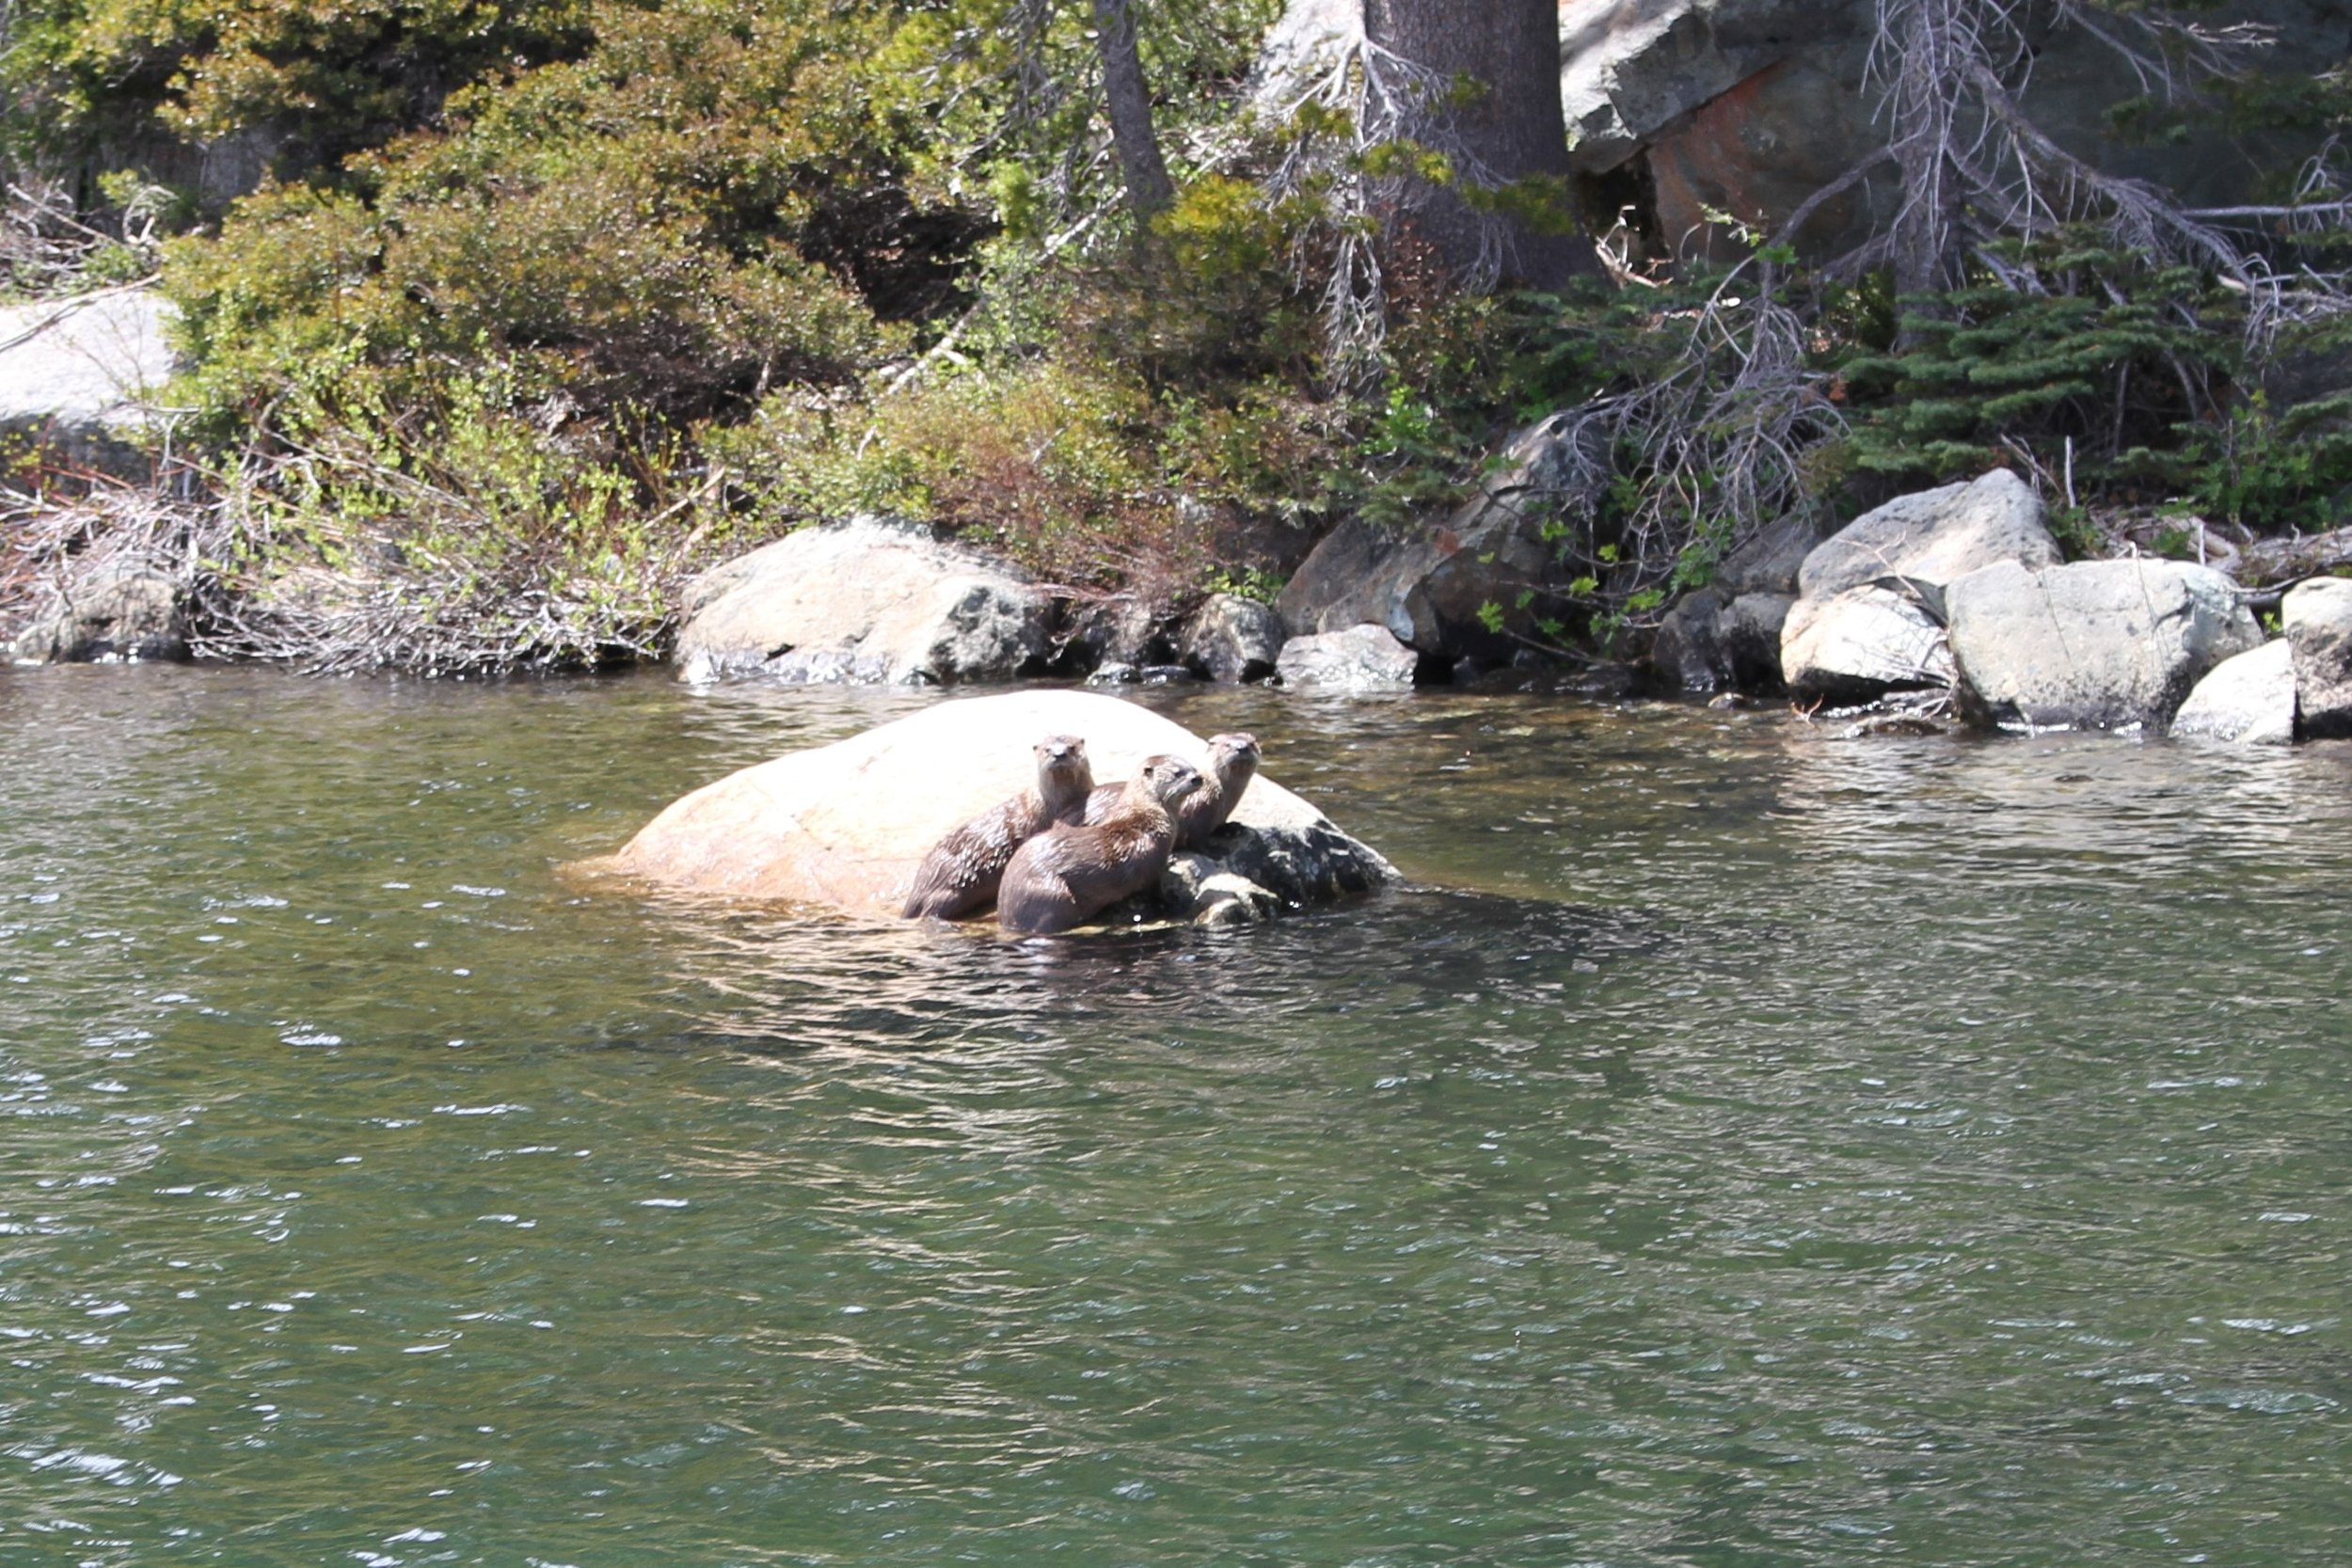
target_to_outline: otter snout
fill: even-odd
[[[1199,770],[1180,758],[1160,755],[1147,763],[1144,772],[1153,793],[1164,805],[1171,806],[1202,786],[1203,779]]]

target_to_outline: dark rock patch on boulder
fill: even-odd
[[[1561,580],[1559,551],[1544,534],[1547,495],[1555,487],[1565,414],[1520,430],[1505,443],[1478,494],[1439,524],[1392,532],[1352,518],[1323,539],[1293,576],[1276,605],[1293,637],[1334,632],[1367,623],[1384,627],[1402,643],[1447,662],[1470,654],[1508,656],[1511,632],[1528,633],[1543,611],[1541,598]],[[1503,632],[1488,627],[1481,613],[1491,604],[1503,613]],[[1523,607],[1519,598],[1532,589],[1536,596]]]

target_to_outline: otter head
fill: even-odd
[[[1055,735],[1042,738],[1033,749],[1038,767],[1039,796],[1052,808],[1083,800],[1094,785],[1084,739],[1073,736]]]
[[[1201,787],[1203,780],[1198,769],[1179,757],[1163,754],[1148,758],[1136,776],[1135,784],[1165,810],[1172,812],[1182,800]]]
[[[1230,800],[1235,798],[1254,775],[1261,758],[1260,746],[1252,735],[1238,732],[1220,734],[1211,737],[1208,747],[1210,768],[1218,782],[1221,793]]]

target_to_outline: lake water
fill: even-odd
[[[734,768],[914,710],[928,694],[685,689],[657,676],[564,684],[315,683],[252,670],[0,671],[0,1563],[14,1564],[1136,1564],[2046,1568],[2121,1563],[2338,1564],[2352,1559],[2352,746],[2241,754],[2106,737],[1845,740],[1788,715],[1427,694],[1354,703],[1218,690],[1151,698],[1195,730],[1254,729],[1275,776],[1390,854],[1421,887],[1267,928],[1035,942],[637,899],[556,869],[615,846],[671,797]]]

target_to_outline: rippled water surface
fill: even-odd
[[[2352,1560],[2352,747],[2249,756],[2106,738],[1846,741],[1787,716],[1436,695],[1354,704],[1229,691],[1161,699],[1195,730],[1254,729],[1276,776],[1390,852],[1423,887],[1263,930],[1028,942],[640,900],[559,873],[709,777],[913,710],[925,695],[684,690],[662,679],[512,687],[307,682],[249,671],[77,669],[0,675],[0,1563],[47,1563],[1790,1565],[2330,1564]]]

